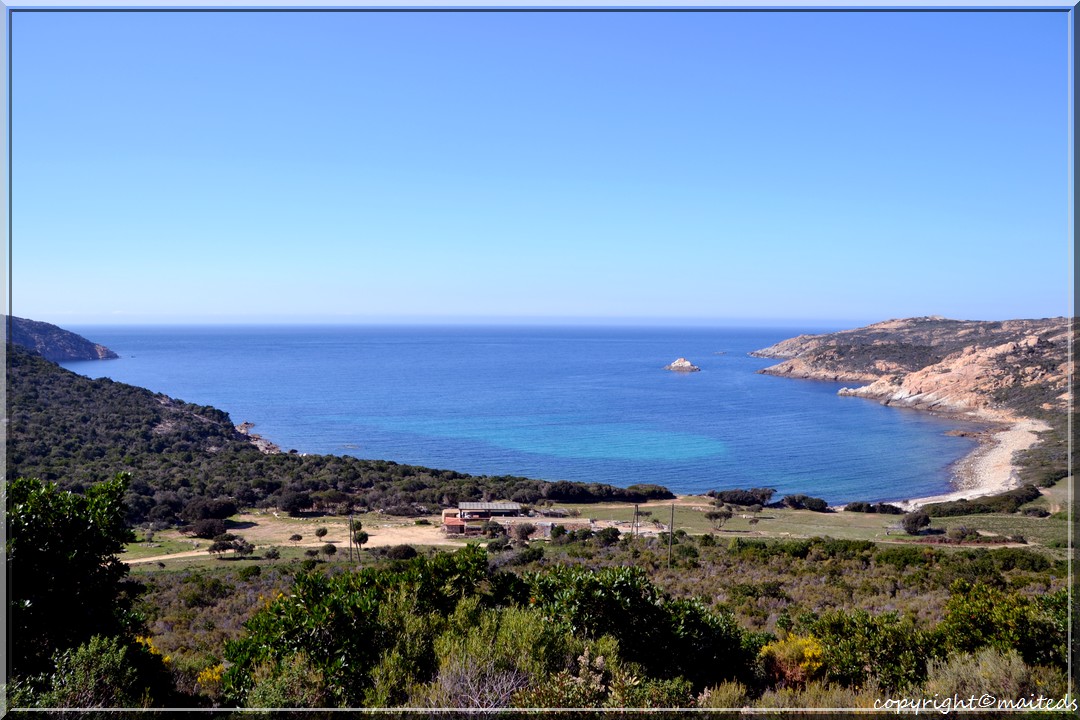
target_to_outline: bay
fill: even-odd
[[[950,466],[974,447],[971,439],[944,435],[949,429],[976,427],[921,412],[886,407],[864,399],[837,396],[838,384],[773,377],[756,373],[776,361],[751,357],[746,354],[797,334],[832,331],[840,328],[441,326],[346,326],[118,327],[98,326],[71,329],[118,352],[119,360],[65,363],[66,368],[91,377],[102,376],[229,412],[234,422],[253,421],[256,432],[284,448],[306,453],[344,454],[486,475],[511,475],[614,484],[658,483],[679,494],[737,487],[774,487],[780,495],[799,492],[832,502],[891,500],[931,495],[950,490]],[[674,374],[661,368],[681,356],[690,359],[702,372]]]

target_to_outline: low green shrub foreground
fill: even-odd
[[[1065,688],[1067,609],[1062,564],[1021,548],[956,551],[830,539],[770,541],[736,539],[722,545],[674,533],[671,570],[663,566],[657,540],[588,536],[491,553],[473,545],[452,553],[416,551],[365,559],[363,570],[337,560],[213,568],[149,575],[142,595],[112,554],[128,533],[122,524],[125,477],[120,476],[81,499],[50,485],[21,480],[9,485],[8,570],[19,582],[9,597],[13,654],[7,690],[13,707],[418,707],[422,708],[639,707],[869,707],[886,698],[974,692],[1060,696]],[[91,628],[60,612],[41,618],[33,608],[77,606],[110,620]],[[898,602],[897,609],[882,609],[883,597]],[[938,595],[937,605],[913,604]]]

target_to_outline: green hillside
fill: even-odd
[[[672,496],[667,490],[653,486],[625,489],[604,485],[545,481],[516,477],[471,476],[461,473],[344,456],[263,453],[237,431],[227,413],[212,407],[195,405],[107,379],[90,379],[66,370],[18,346],[8,344],[8,434],[7,459],[8,477],[31,476],[77,490],[126,470],[133,478],[126,497],[132,522],[154,521],[175,525],[188,504],[199,498],[232,499],[239,507],[308,507],[344,512],[353,507],[405,515],[427,511],[462,501],[504,498],[528,504],[543,499],[572,502],[591,502],[616,499],[630,502]]]

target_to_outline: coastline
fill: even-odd
[[[1028,418],[1017,418],[1006,426],[988,432],[973,451],[956,463],[953,474],[956,490],[933,496],[908,499],[893,503],[907,511],[911,511],[928,504],[974,498],[1001,493],[1021,486],[1013,459],[1014,453],[1033,447],[1039,440],[1037,433],[1051,428],[1045,422]]]

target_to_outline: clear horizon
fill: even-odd
[[[1069,316],[1073,311],[1068,14],[1047,12],[407,13],[16,13],[12,15],[12,314],[55,324],[665,324],[852,325],[929,315],[978,321]]]

